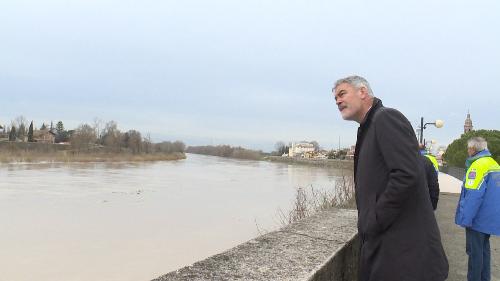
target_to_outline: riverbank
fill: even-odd
[[[290,157],[272,156],[268,156],[263,159],[272,162],[278,162],[292,164],[310,165],[317,166],[321,166],[334,168],[339,169],[348,169],[352,170],[355,163],[351,160],[329,159],[318,159],[298,158]]]
[[[186,153],[190,153],[203,155],[223,157],[228,158],[250,160],[263,160],[264,156],[263,152],[244,148],[240,147],[232,147],[228,145],[223,145],[213,146],[210,145],[206,146],[190,146],[186,148]]]
[[[185,159],[186,155],[180,152],[170,153],[139,154],[123,153],[75,153],[68,151],[59,151],[43,153],[43,152],[18,151],[16,152],[0,152],[0,163],[26,163],[49,162],[130,162],[161,161],[167,161]]]
[[[136,151],[126,148],[116,148],[99,145],[90,146],[84,149],[78,149],[68,144],[37,143],[21,142],[0,142],[0,163],[27,163],[50,162],[131,162],[154,161],[164,161],[185,159],[186,156],[182,149],[171,149],[171,147],[163,148],[164,143],[156,144],[156,147],[152,147],[147,150]],[[149,151],[149,153],[144,152]]]

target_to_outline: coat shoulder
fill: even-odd
[[[380,107],[375,114],[374,118],[388,118],[392,117],[392,118],[396,117],[397,118],[401,118],[405,120],[407,120],[405,116],[398,110],[393,108],[384,107]]]
[[[382,107],[374,114],[373,121],[376,124],[381,124],[374,127],[380,127],[384,130],[392,126],[398,128],[402,131],[406,131],[410,130],[413,131],[411,124],[407,118],[399,110],[391,108]]]

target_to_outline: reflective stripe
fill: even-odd
[[[436,159],[433,155],[427,154],[424,155],[432,162],[432,163],[437,173],[438,171],[439,173],[439,168],[438,163]]]
[[[467,170],[466,177],[464,184],[465,189],[480,189],[481,185],[486,177],[490,172],[500,171],[500,167],[493,158],[489,157],[482,157],[473,162],[469,169]]]

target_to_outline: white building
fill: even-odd
[[[310,152],[314,152],[315,150],[314,146],[313,144],[304,142],[298,143],[293,142],[291,147],[289,149],[289,157],[301,156],[302,155],[305,153]]]
[[[355,145],[351,145],[350,149],[347,151],[346,155],[346,159],[348,159],[353,160],[354,158],[355,152],[355,148],[356,146]]]

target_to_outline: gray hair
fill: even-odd
[[[349,84],[357,89],[364,87],[368,90],[368,95],[372,97],[374,96],[371,88],[367,80],[361,76],[353,75],[354,76],[350,76],[337,80],[332,90],[335,92],[336,88],[341,84],[345,83]]]
[[[469,139],[467,143],[468,148],[472,148],[477,152],[487,149],[487,143],[485,139],[481,137],[474,137],[470,139]]]

